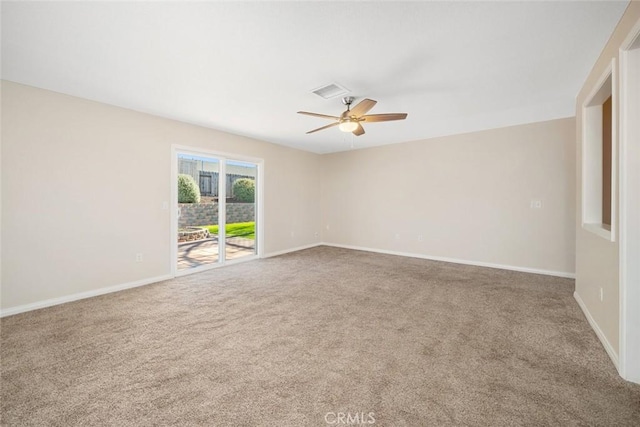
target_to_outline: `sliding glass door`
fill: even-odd
[[[255,231],[256,217],[255,191],[257,182],[257,166],[250,163],[226,160],[226,188],[225,229],[225,260],[231,260],[256,255],[256,235]]]
[[[196,152],[175,150],[175,191],[177,243],[176,254],[176,273],[203,269],[241,259],[249,259],[257,255],[257,225],[259,164]]]

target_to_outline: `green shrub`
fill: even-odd
[[[253,203],[255,198],[255,182],[253,179],[245,178],[241,178],[236,180],[233,184],[233,194],[236,201],[246,203]]]
[[[201,197],[199,188],[192,176],[185,174],[178,174],[178,203],[199,203]]]

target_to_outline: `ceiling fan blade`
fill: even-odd
[[[376,105],[377,101],[376,101],[369,99],[364,99],[354,107],[351,109],[350,116],[354,116],[359,117],[365,114],[370,110]]]
[[[386,114],[382,114],[366,115],[360,118],[366,122],[381,122],[386,121],[403,120],[407,117],[407,113],[390,113]]]
[[[327,115],[316,113],[301,111],[299,111],[296,113],[301,114],[316,117],[324,118],[328,119],[337,120],[339,119],[339,117]]]
[[[305,133],[308,134],[309,134],[322,130],[335,126],[339,125],[339,122],[337,122],[312,130]]]
[[[361,124],[359,123],[358,122],[358,127],[352,132],[355,136],[359,136],[365,133],[365,131]]]

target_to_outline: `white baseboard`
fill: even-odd
[[[155,283],[175,277],[171,275],[164,275],[156,277],[141,280],[102,288],[61,297],[54,298],[0,310],[0,318],[35,310],[62,304],[70,302],[133,288]],[[319,246],[322,245],[319,243],[312,244],[284,250],[267,254],[263,257],[271,257]]]
[[[315,243],[311,244],[288,249],[283,250],[269,253],[264,255],[263,258],[268,258],[286,254],[289,253],[298,251],[312,248],[324,245],[323,243]]]
[[[482,262],[435,256],[386,250],[347,245],[344,245],[325,242],[321,245],[371,252],[408,257],[423,259],[468,265],[492,268],[515,271],[529,273],[554,276],[565,278],[575,279],[575,273],[563,272],[530,268]]]
[[[586,318],[588,322],[596,334],[616,368],[619,370],[619,359],[617,353],[609,342],[600,328],[590,313],[585,304],[577,292],[574,292],[574,298],[577,302]]]
[[[262,257],[268,258],[320,246],[329,246],[371,252],[394,255],[440,261],[469,265],[509,270],[569,278],[575,278],[575,274],[569,273],[534,269],[472,261],[410,253],[401,252],[355,246],[344,245],[322,242],[287,249],[266,254]],[[174,276],[168,275],[160,276],[122,284],[79,293],[9,308],[0,311],[0,317],[4,317],[74,301],[128,289],[146,285],[170,279]],[[616,357],[616,367],[617,365],[617,355]]]
[[[4,317],[39,309],[97,296],[120,291],[159,282],[165,280],[171,279],[172,275],[164,275],[152,278],[144,279],[137,281],[106,287],[56,298],[41,301],[9,308],[0,311],[0,317]]]

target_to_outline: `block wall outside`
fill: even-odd
[[[179,206],[180,211],[179,224],[179,228],[205,225],[218,224],[218,203],[209,203],[185,204],[181,203]],[[227,217],[225,222],[230,223],[246,222],[255,221],[255,203],[226,203]]]

